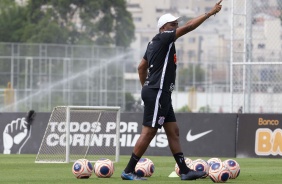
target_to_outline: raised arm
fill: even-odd
[[[138,69],[139,79],[142,86],[144,85],[148,72],[148,62],[143,58],[140,63],[138,67]]]
[[[191,31],[192,31],[198,27],[200,25],[212,15],[214,15],[220,11],[222,6],[221,4],[222,0],[221,0],[217,3],[216,3],[214,7],[208,12],[193,19],[188,21],[186,24],[176,29],[176,39]]]

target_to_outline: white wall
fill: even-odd
[[[195,103],[196,101],[196,107],[193,111],[198,112],[201,107],[209,106],[212,110],[212,112],[219,112],[230,113],[231,107],[231,97],[229,93],[199,93],[199,92],[195,94],[196,98]],[[282,98],[282,94],[276,93],[251,93],[251,106],[252,112],[259,113],[263,112],[266,113],[281,113],[279,110],[281,106],[280,103]],[[177,92],[179,93],[174,92],[172,95],[173,106],[175,111],[188,104],[189,95],[188,92]],[[243,98],[244,98],[242,94],[234,94],[233,97],[233,112],[237,112],[240,106],[244,106],[244,102]],[[267,106],[267,104],[272,104],[271,106]]]

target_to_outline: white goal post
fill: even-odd
[[[94,162],[101,158],[107,158],[115,162],[119,162],[120,148],[120,107],[112,106],[59,106],[54,108],[52,112],[35,161],[37,163],[66,163],[73,162],[81,158],[85,158],[92,162]]]

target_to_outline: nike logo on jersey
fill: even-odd
[[[191,135],[191,130],[189,130],[187,135],[186,138],[187,141],[190,142],[194,141],[200,138],[213,131],[214,130],[209,130],[204,132],[193,135]]]

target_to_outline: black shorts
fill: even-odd
[[[162,127],[164,123],[171,122],[176,122],[175,114],[172,106],[171,99],[171,93],[160,90],[161,89],[149,88],[148,86],[144,86],[142,89],[141,96],[144,103],[144,108],[143,125],[146,126],[160,128]]]

